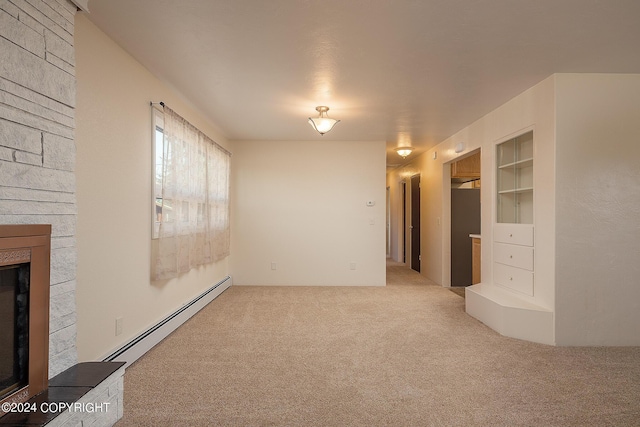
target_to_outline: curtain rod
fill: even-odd
[[[206,136],[213,144],[230,156],[232,156],[232,153],[214,140],[205,134],[187,120],[182,118],[199,132]],[[160,105],[164,108],[165,107],[165,103],[163,101],[157,102],[150,101],[150,106],[156,105]]]

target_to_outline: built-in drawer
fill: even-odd
[[[533,246],[534,242],[534,230],[533,225],[527,224],[494,224],[494,241],[499,242],[519,245],[528,246]]]
[[[516,267],[533,271],[534,269],[534,251],[532,247],[498,243],[494,243],[494,261],[500,263]]]
[[[495,283],[503,286],[515,291],[531,296],[533,296],[534,288],[534,273],[531,271],[522,269],[499,263],[494,263],[494,268],[493,275]]]

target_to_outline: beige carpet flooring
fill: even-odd
[[[463,298],[428,281],[408,268],[389,262],[387,287],[232,287],[129,368],[125,375],[124,417],[116,426],[543,426],[640,426],[640,348],[558,348],[502,337],[465,313]]]

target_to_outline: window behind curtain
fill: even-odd
[[[162,195],[162,175],[163,159],[164,115],[162,110],[154,107],[152,110],[152,129],[153,137],[152,154],[153,192],[152,215],[152,239],[158,239],[159,225],[162,219],[163,210]],[[166,213],[168,216],[168,209]]]
[[[168,279],[185,272],[196,266],[214,262],[224,258],[229,254],[229,190],[230,154],[191,124],[165,105],[162,111],[154,108],[154,141],[153,236],[158,239],[158,249],[155,266],[152,272],[153,279]]]

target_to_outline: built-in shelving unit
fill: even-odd
[[[533,224],[533,130],[497,145],[497,223]]]
[[[466,309],[469,314],[505,335],[543,343],[553,344],[554,311],[539,303],[536,286],[536,238],[534,220],[534,131],[530,130],[515,137],[496,141],[495,150],[495,166],[496,175],[494,192],[496,209],[491,236],[491,271],[481,283],[466,288]]]
[[[493,246],[494,266],[493,275],[495,284],[516,293],[529,296],[534,296],[534,247],[533,214],[533,130],[496,145],[497,183],[497,223],[494,227]]]

